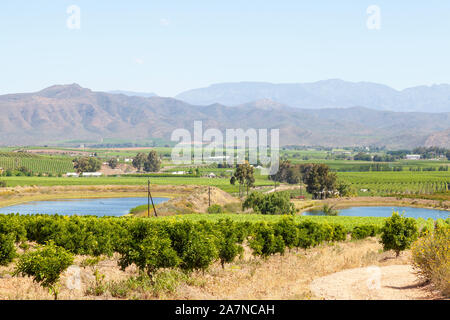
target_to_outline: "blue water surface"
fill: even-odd
[[[439,218],[446,219],[450,216],[448,211],[429,209],[422,208],[404,207],[373,206],[375,207],[354,207],[343,209],[339,209],[338,216],[344,216],[367,217],[388,217],[392,216],[392,211],[397,211],[404,214],[405,217],[421,218],[428,219],[428,218],[437,219]],[[318,210],[318,211],[313,210],[302,214],[307,215],[325,215],[322,211]]]
[[[74,199],[51,201],[37,201],[6,207],[0,208],[0,214],[18,213],[22,215],[37,214],[45,214],[74,215],[115,216],[122,216],[129,213],[130,209],[140,205],[147,205],[147,197],[131,197],[129,198],[114,198],[92,199]],[[153,198],[155,205],[167,201],[167,198]]]

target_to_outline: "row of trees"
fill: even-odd
[[[394,156],[389,154],[381,155],[374,155],[373,157],[369,154],[364,152],[360,152],[354,156],[353,159],[353,160],[360,161],[364,161],[383,162],[393,162],[397,160]]]
[[[450,150],[445,148],[433,147],[418,147],[413,150],[412,153],[421,155],[422,158],[425,159],[437,158],[441,156],[445,156],[449,161],[450,159]]]
[[[153,150],[147,155],[143,153],[139,153],[133,158],[132,165],[139,171],[144,170],[142,171],[149,172],[158,172],[160,169],[161,165],[161,161],[156,151]]]
[[[270,177],[271,180],[279,182],[283,182],[291,184],[295,184],[304,183],[306,186],[306,191],[312,195],[314,199],[323,199],[336,196],[334,195],[348,196],[353,193],[350,184],[338,180],[336,173],[332,172],[329,166],[322,164],[293,164],[288,161],[283,161],[280,165],[278,172]]]
[[[295,214],[296,210],[294,204],[290,202],[290,197],[288,193],[282,192],[274,192],[267,194],[263,194],[258,192],[254,192],[248,196],[242,205],[243,210],[252,208],[255,213],[267,215]]]
[[[285,248],[307,248],[315,246],[326,241],[343,241],[352,230],[338,224],[318,223],[311,221],[295,222],[294,217],[287,217],[271,223],[259,222],[236,222],[229,219],[212,222],[203,221],[197,222],[185,221],[155,221],[137,218],[126,219],[83,217],[5,215],[0,217],[0,265],[9,265],[17,255],[15,244],[24,244],[34,242],[40,245],[36,250],[29,250],[19,255],[14,274],[30,276],[45,288],[49,289],[57,299],[60,274],[73,263],[73,255],[94,255],[94,256],[119,254],[118,265],[123,269],[134,264],[151,279],[160,268],[179,268],[184,271],[205,270],[216,260],[223,264],[232,262],[243,250],[243,243],[247,242],[253,254],[264,258],[276,253],[284,254]]]
[[[81,158],[76,158],[73,160],[74,168],[78,173],[87,172],[95,172],[101,169],[102,162],[97,158],[95,157],[79,157]]]
[[[236,168],[236,169],[230,180],[231,185],[235,185],[237,181],[239,184],[239,194],[241,197],[243,193],[246,188],[247,196],[249,193],[249,188],[255,187],[254,186],[255,181],[254,172],[254,167],[249,164],[247,160],[243,164],[239,164]]]
[[[161,161],[156,151],[153,150],[147,155],[143,153],[138,153],[133,159],[132,165],[139,171],[152,172],[159,172],[161,165]],[[73,160],[74,168],[78,173],[87,172],[95,172],[101,169],[102,164],[101,160],[95,157],[80,157]],[[108,164],[113,170],[118,166],[118,162],[117,158],[112,158],[108,160]]]
[[[125,219],[109,218],[49,216],[30,216],[10,215],[0,216],[0,265],[9,265],[17,255],[15,244],[21,244],[26,252],[19,255],[13,275],[29,276],[45,288],[49,289],[57,299],[60,276],[74,261],[74,255],[105,255],[112,256],[114,252],[119,254],[118,265],[123,269],[133,264],[152,278],[160,268],[179,268],[184,271],[205,270],[215,261],[219,260],[222,265],[233,262],[243,251],[243,243],[248,243],[253,255],[265,258],[276,253],[283,254],[287,248],[310,248],[325,242],[345,241],[349,233],[353,239],[361,239],[375,236],[381,233],[381,242],[385,251],[392,250],[398,255],[402,251],[410,248],[417,239],[437,230],[443,230],[443,248],[448,242],[450,220],[437,221],[431,230],[419,230],[416,219],[406,218],[394,212],[391,218],[386,219],[381,229],[377,224],[359,224],[355,226],[305,220],[298,222],[292,217],[284,217],[275,222],[236,222],[229,219],[212,222],[205,221],[193,222],[188,220],[180,221],[154,221],[138,218]],[[23,244],[34,241],[40,245],[34,250],[27,250]],[[438,257],[443,266],[447,257],[445,253],[442,249]],[[423,256],[419,259],[428,259]]]
[[[324,199],[338,195],[343,196],[349,196],[354,194],[350,184],[344,182],[337,179],[336,173],[332,172],[329,166],[322,164],[293,164],[289,161],[282,161],[276,174],[269,176],[270,179],[277,182],[283,182],[291,184],[295,184],[304,183],[308,193],[312,194],[314,199]],[[250,188],[254,187],[255,180],[254,173],[254,168],[247,161],[237,166],[235,171],[230,180],[231,185],[239,184],[239,194],[241,197],[246,190],[247,196]]]

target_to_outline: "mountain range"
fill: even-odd
[[[150,92],[151,93],[141,92],[128,91],[120,90],[111,90],[113,91],[108,91],[108,93],[117,94],[121,94],[129,96],[147,97],[152,97],[157,96],[157,94]]]
[[[420,86],[409,88],[399,91],[385,85],[368,82],[349,82],[337,79],[332,79],[309,83],[276,84],[261,82],[246,82],[214,84],[208,87],[195,89],[180,93],[175,98],[195,105],[208,105],[214,103],[218,103],[230,106],[242,104],[263,99],[267,99],[296,108],[318,109],[323,108],[345,108],[357,106],[362,106],[373,109],[406,112],[450,112],[450,85],[446,84],[427,86]]]
[[[0,96],[0,145],[36,145],[49,144],[67,140],[95,140],[99,141],[103,138],[118,138],[132,140],[155,138],[170,139],[172,131],[178,128],[185,128],[192,132],[194,120],[202,120],[204,129],[217,128],[224,132],[228,128],[255,128],[280,129],[280,145],[294,144],[299,145],[346,146],[377,145],[392,148],[410,148],[418,146],[433,146],[450,147],[450,112],[433,113],[415,112],[396,112],[360,106],[308,109],[277,101],[271,98],[264,98],[242,103],[231,94],[227,99],[231,107],[217,102],[207,105],[190,104],[178,98],[148,97],[93,91],[73,83],[72,85],[56,85],[34,93],[9,94]]]

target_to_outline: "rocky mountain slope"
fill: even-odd
[[[202,120],[204,128],[217,128],[224,131],[228,128],[280,128],[280,144],[339,146],[366,145],[384,145],[394,148],[403,148],[425,145],[437,145],[449,147],[450,113],[409,113],[374,110],[362,107],[317,109],[302,109],[290,107],[269,99],[265,99],[232,107],[216,104],[205,106],[192,105],[173,98],[131,96],[93,91],[72,83],[72,85],[56,85],[35,93],[12,94],[0,96],[0,145],[23,145],[48,144],[66,140],[83,139],[99,141],[103,138],[118,138],[132,140],[151,138],[159,138],[170,139],[172,131],[178,128],[184,128],[192,131],[194,120]]]

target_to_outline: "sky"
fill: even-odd
[[[349,0],[258,0],[178,0],[130,0],[126,1],[100,0],[1,0],[0,5],[0,94],[37,91],[52,85],[77,83],[97,91],[124,90],[156,93],[162,96],[173,96],[183,91],[222,82],[257,81],[280,83],[312,82],[327,79],[337,78],[349,81],[368,81],[382,83],[400,90],[411,86],[450,83],[450,0],[411,1]],[[79,20],[76,13],[73,6],[79,9]],[[375,5],[375,11],[367,9]]]

